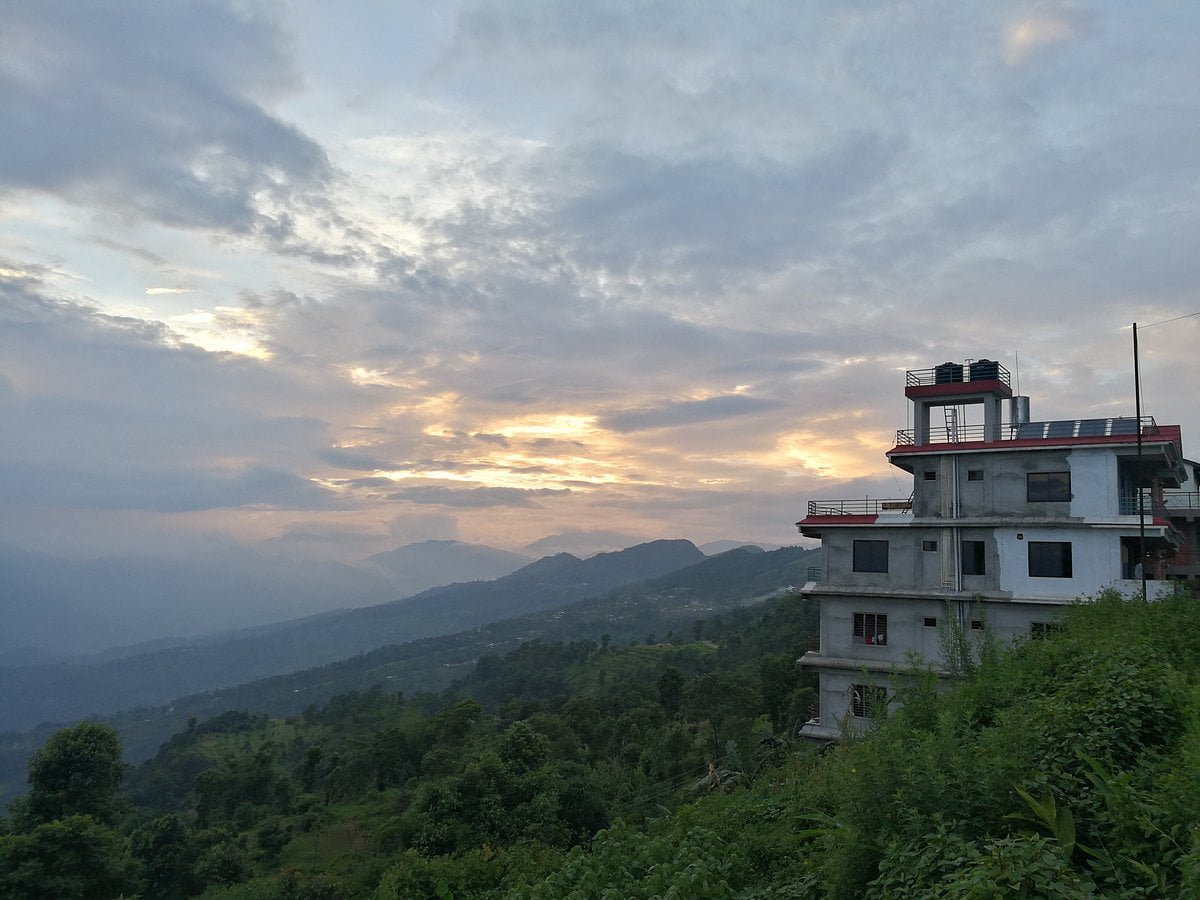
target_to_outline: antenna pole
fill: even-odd
[[[1133,348],[1135,391],[1135,413],[1137,421],[1137,474],[1136,485],[1138,493],[1139,535],[1139,563],[1141,574],[1141,590],[1143,602],[1148,600],[1146,566],[1145,507],[1143,485],[1143,446],[1139,352],[1137,322],[1133,326]]]

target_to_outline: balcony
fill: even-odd
[[[881,514],[911,512],[912,506],[912,498],[872,499],[867,498],[850,500],[808,500],[807,517],[866,516],[877,516]]]

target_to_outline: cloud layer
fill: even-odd
[[[0,149],[0,485],[0,539],[79,554],[211,538],[264,543],[278,552],[361,558],[405,540],[456,538],[518,549],[549,535],[598,534],[787,542],[808,497],[908,494],[882,455],[904,424],[903,370],[971,356],[1015,361],[1038,418],[1131,411],[1128,328],[1194,312],[1198,233],[1196,13],[1172,5],[1098,6],[1085,15],[1069,5],[858,4],[833,10],[783,2],[679,12],[668,5],[529,1],[463,4],[443,16],[421,7],[334,17],[309,4],[133,3],[90,11],[59,3],[11,4],[0,41],[0,104],[15,125]],[[1193,366],[1196,320],[1145,332],[1143,373],[1152,413],[1200,434],[1200,419],[1178,375]]]

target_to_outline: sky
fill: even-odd
[[[1182,427],[1189,457],[1199,456],[1198,383],[1200,222],[1200,7],[1190,3],[704,2],[509,0],[502,2],[78,2],[3,0],[0,8],[0,462],[0,542],[63,556],[188,555],[230,545],[302,559],[357,560],[407,542],[453,539],[511,549],[597,550],[661,537],[794,544],[807,499],[907,496],[909,480],[884,455],[908,420],[903,372],[967,358],[996,358],[1015,372],[1037,419],[1133,414],[1131,323],[1138,321],[1146,413]]]

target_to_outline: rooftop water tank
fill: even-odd
[[[970,364],[970,381],[989,380],[995,380],[999,378],[999,363],[988,359],[980,359]]]
[[[935,375],[935,383],[942,384],[961,382],[964,369],[963,365],[950,362],[946,362],[935,367],[934,371]]]

